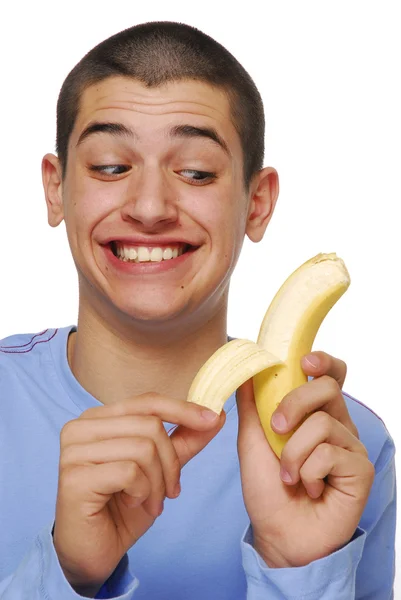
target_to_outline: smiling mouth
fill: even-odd
[[[185,253],[195,251],[197,247],[181,243],[163,246],[133,246],[120,243],[116,241],[111,241],[110,247],[114,256],[121,260],[123,262],[142,263],[153,262],[160,262],[169,260],[173,260]]]

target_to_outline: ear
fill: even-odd
[[[47,207],[48,219],[49,226],[56,227],[63,221],[64,215],[62,196],[62,172],[59,159],[54,154],[46,154],[42,161],[42,179]]]
[[[277,171],[271,167],[266,167],[256,174],[250,185],[250,193],[249,204],[246,228],[245,232],[251,241],[256,242],[261,241],[263,237],[268,224],[272,216],[277,200],[279,192],[279,181]]]

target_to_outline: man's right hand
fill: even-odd
[[[157,394],[149,393],[110,405],[92,408],[84,412],[79,418],[67,423],[61,431],[59,477],[55,524],[53,536],[55,549],[64,573],[71,586],[81,594],[95,594],[112,573],[126,552],[147,531],[162,512],[165,497],[174,498],[178,497],[181,468],[210,442],[221,429],[225,421],[224,411],[219,417],[210,411],[192,403],[174,400]],[[163,421],[179,425],[169,438],[164,428]]]

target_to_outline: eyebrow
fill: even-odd
[[[92,135],[98,133],[107,133],[113,136],[118,137],[137,137],[134,131],[128,127],[120,123],[104,122],[92,122],[86,127],[80,135],[78,141],[76,145],[78,146],[86,139]]]
[[[206,138],[211,140],[215,143],[219,145],[229,156],[230,152],[226,143],[219,135],[215,129],[210,127],[198,127],[190,125],[179,125],[172,128],[169,133],[169,137],[194,138]]]
[[[212,141],[221,147],[227,155],[231,155],[227,145],[214,128],[210,127],[200,127],[189,125],[176,125],[168,133],[169,137],[176,138],[206,138]],[[134,130],[121,123],[109,122],[98,122],[96,121],[89,124],[80,135],[76,145],[78,146],[87,138],[97,133],[106,133],[115,137],[121,137],[138,138]]]

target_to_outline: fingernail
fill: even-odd
[[[214,411],[207,409],[205,409],[201,411],[201,417],[208,421],[214,421],[219,416]]]
[[[280,476],[283,482],[287,483],[291,483],[292,481],[291,475],[283,468],[280,468]]]
[[[158,515],[159,516],[161,515],[164,509],[164,501],[162,501],[159,508]]]
[[[181,491],[181,488],[180,483],[177,483],[174,489],[174,496],[177,497],[178,497]]]
[[[311,367],[315,369],[319,367],[320,366],[320,362],[319,358],[314,355],[308,355],[308,356],[303,358],[303,359],[307,366]]]
[[[287,426],[287,421],[285,417],[282,413],[278,412],[272,415],[271,423],[274,428],[280,431],[282,431],[286,430]]]

